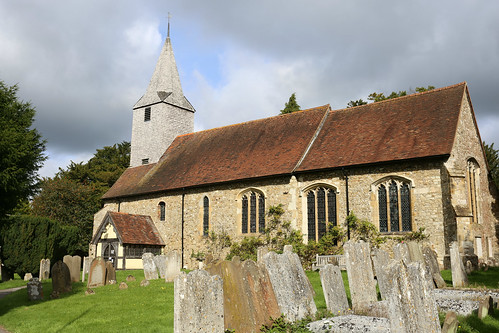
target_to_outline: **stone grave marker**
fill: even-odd
[[[454,241],[450,244],[450,248],[449,253],[450,251],[451,270],[453,286],[454,288],[459,287],[464,287],[468,285],[468,280],[462,260],[459,251],[458,243]]]
[[[73,256],[67,255],[63,257],[63,261],[68,267],[70,271],[71,277],[71,281],[74,282],[79,282],[80,278],[81,258],[80,256]]]
[[[39,280],[41,281],[49,279],[50,275],[50,259],[41,259],[40,263],[39,276]]]
[[[83,258],[82,279],[82,282],[85,282],[86,275],[88,275],[90,266],[92,260],[93,259],[88,256],[87,256]]]
[[[388,275],[392,281],[389,284],[391,287],[388,298],[389,310],[390,332],[394,333],[401,332],[425,332],[429,333],[441,331],[437,308],[432,292],[428,287],[423,266],[421,262],[412,262],[407,265],[401,260],[391,260],[386,267]]]
[[[142,255],[142,259],[144,274],[145,279],[149,280],[153,280],[158,279],[158,273],[157,268],[154,262],[154,255],[151,253],[147,252]]]
[[[271,324],[270,317],[276,318],[280,316],[280,310],[270,280],[268,273],[263,263],[256,263],[251,260],[241,261],[236,259],[232,261],[222,261],[214,262],[206,268],[210,274],[219,276],[223,279],[224,301],[224,315],[225,329],[234,330],[237,332],[258,332],[263,324],[267,325]]]
[[[270,252],[263,256],[263,261],[268,272],[270,279],[279,307],[281,313],[283,313],[288,321],[293,322],[315,314],[317,309],[313,299],[315,293],[304,271],[299,258],[297,254],[292,252],[290,247],[285,247],[284,251],[281,255],[274,252]]]
[[[181,268],[181,257],[177,251],[174,250],[169,252],[166,256],[166,260],[165,279],[166,282],[170,282],[174,281],[175,277],[180,274]]]
[[[362,241],[358,242],[347,241],[344,246],[346,261],[347,272],[351,296],[352,308],[355,312],[361,312],[372,303],[377,302],[377,294],[370,253],[370,244]]]
[[[183,272],[176,277],[174,281],[174,333],[201,332],[224,332],[224,301],[223,284],[222,279],[218,276],[212,276],[207,272],[203,270],[196,270],[186,274]]]
[[[32,273],[25,273],[24,280],[25,281],[31,281],[29,280],[33,278]]]
[[[128,289],[128,286],[126,282],[121,282],[119,285],[119,289],[122,290]]]
[[[459,324],[456,313],[452,311],[450,311],[446,313],[446,315],[442,329],[442,333],[456,333],[458,329]]]
[[[43,298],[43,293],[42,284],[39,280],[38,278],[35,278],[30,280],[27,284],[27,288],[28,298],[31,301],[38,300],[42,300]]]
[[[51,277],[52,275],[52,281],[53,293],[60,294],[68,292],[72,290],[71,277],[70,272],[68,267],[65,263],[61,261],[57,261],[52,268]]]
[[[90,265],[89,273],[88,278],[87,288],[93,288],[105,285],[106,279],[106,265],[105,261],[102,257],[98,257],[93,259]]]
[[[320,277],[325,299],[328,311],[329,310],[335,315],[342,315],[350,308],[348,302],[340,268],[337,266],[330,264],[328,264],[320,269]]]
[[[261,262],[263,260],[263,256],[269,252],[269,250],[267,246],[261,246],[257,248],[257,262]]]
[[[167,278],[166,277],[166,267],[167,259],[166,255],[155,255],[153,259],[156,266],[158,270],[160,278],[163,279]]]
[[[390,288],[388,284],[390,280],[386,273],[385,266],[389,263],[390,259],[389,254],[385,251],[378,248],[373,250],[373,254],[372,259],[374,271],[378,285],[382,300],[386,300],[387,298],[388,292]]]
[[[446,287],[446,284],[441,275],[440,270],[440,265],[439,267],[437,256],[435,252],[429,246],[425,246],[423,249],[423,255],[425,260],[426,266],[430,268],[429,269],[431,275],[433,279],[433,281],[437,288],[442,288]]]
[[[106,264],[106,273],[105,284],[115,284],[116,282],[116,272],[113,264],[111,261],[107,261]]]

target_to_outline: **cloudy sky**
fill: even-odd
[[[499,147],[499,114],[497,101],[499,90],[499,2],[494,0],[440,1],[327,1],[323,0],[225,1],[215,0],[167,1],[120,1],[98,0],[75,1],[57,0],[35,1],[0,1],[0,79],[9,85],[18,84],[20,98],[31,103],[37,110],[35,126],[47,141],[47,159],[41,176],[52,176],[60,167],[65,168],[71,160],[78,162],[89,159],[98,148],[130,139],[132,107],[145,91],[166,36],[168,12],[171,12],[171,37],[185,95],[196,109],[194,129],[199,130],[276,115],[294,91],[303,109],[331,103],[333,109],[345,107],[348,101],[366,97],[371,92],[389,92],[431,85],[442,87],[467,80],[482,139]]]

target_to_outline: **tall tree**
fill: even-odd
[[[32,128],[35,114],[35,109],[28,103],[23,102],[18,99],[17,94],[18,89],[17,85],[12,86],[8,86],[2,81],[0,81],[0,199],[0,217],[3,217],[14,209],[20,201],[25,200],[34,194],[38,184],[38,170],[42,167],[43,163],[46,158],[43,153],[45,150],[45,142],[36,129]]]
[[[491,176],[497,188],[499,189],[499,151],[494,149],[494,142],[489,145],[484,142],[483,143],[485,153],[489,167]]]
[[[405,91],[397,91],[399,92],[391,91],[393,92],[389,95],[387,97],[384,93],[380,93],[374,92],[369,95],[367,99],[373,102],[377,102],[385,100],[390,99],[401,97],[407,95],[407,91],[403,90]],[[367,102],[361,99],[360,99],[356,101],[351,100],[347,105],[348,108],[351,107],[368,104],[367,103]],[[418,93],[435,89],[435,87],[430,85],[426,86],[428,87],[416,87],[414,91]]]
[[[285,102],[285,106],[284,109],[280,110],[280,114],[286,114],[291,113],[297,111],[299,111],[301,108],[298,104],[296,100],[296,94],[294,93],[293,92],[286,104]]]

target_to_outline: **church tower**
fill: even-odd
[[[183,94],[179,76],[170,39],[168,26],[168,34],[148,87],[145,93],[138,101],[133,108],[133,114],[130,167],[135,167],[141,165],[158,162],[164,152],[178,135],[189,133],[194,131],[194,114],[195,110]]]

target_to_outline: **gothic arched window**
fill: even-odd
[[[263,194],[255,191],[249,191],[242,195],[241,200],[242,217],[241,226],[241,231],[243,234],[248,233],[254,233],[258,232],[263,233],[265,229],[265,198]]]
[[[307,192],[307,211],[308,239],[311,240],[318,241],[327,231],[328,225],[337,226],[337,221],[336,192],[333,188],[321,186],[312,189]]]
[[[159,217],[160,221],[165,221],[166,206],[164,202],[160,202],[158,206],[159,208]]]
[[[410,185],[409,181],[397,178],[388,178],[388,179],[377,184],[378,215],[379,229],[380,232],[387,232],[412,231],[411,197]]]
[[[208,236],[209,232],[209,199],[206,195],[203,199],[203,234],[204,236]]]

